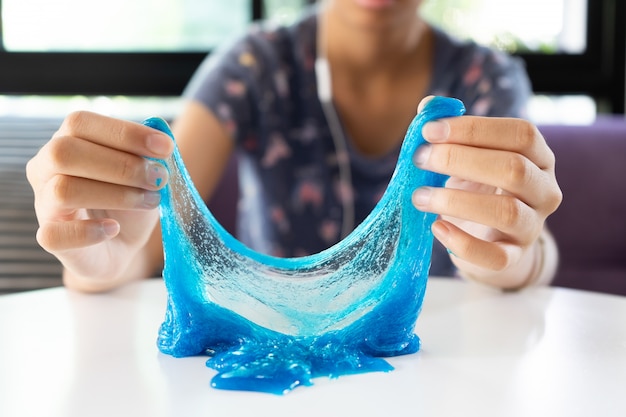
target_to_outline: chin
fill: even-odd
[[[350,22],[365,29],[385,29],[396,28],[400,24],[413,16],[417,16],[417,8],[422,0],[335,0],[335,6],[342,9],[344,18],[346,22]]]
[[[366,9],[377,10],[383,10],[388,9],[393,7],[398,2],[395,0],[353,0],[359,6]]]

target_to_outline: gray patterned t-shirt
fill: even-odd
[[[315,73],[317,16],[313,11],[290,27],[270,27],[260,24],[255,25],[242,37],[208,57],[198,70],[185,91],[186,97],[203,103],[216,115],[236,142],[241,196],[238,207],[237,237],[254,250],[278,256],[300,256],[317,252],[336,243],[340,238],[343,209],[341,198],[353,198],[356,224],[360,223],[371,211],[384,191],[394,169],[399,149],[381,158],[364,157],[348,145],[352,182],[348,185],[340,183],[337,162],[337,153],[318,97]],[[525,104],[530,94],[530,84],[521,62],[517,59],[472,43],[461,43],[435,29],[435,51],[434,70],[428,94],[451,96],[461,99],[466,105],[468,114],[479,115],[523,117]],[[444,248],[436,242],[433,252],[432,275],[454,275],[454,269]]]

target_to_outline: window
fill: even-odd
[[[210,1],[190,1],[164,0],[157,3],[149,0],[108,0],[104,2],[77,0],[56,0],[52,2],[39,2],[19,0],[2,0],[3,36],[5,50],[13,52],[67,52],[182,51],[207,51],[225,40],[233,34],[244,30],[251,18],[251,11],[248,0]]]
[[[40,2],[20,0],[2,0],[3,32],[4,50],[11,52],[159,52],[183,51],[207,52],[233,36],[244,31],[253,17],[252,3],[248,0],[211,1],[207,0],[164,0],[157,3],[150,0],[109,0],[102,2],[78,0],[57,0],[53,2]],[[265,15],[281,23],[293,21],[306,3],[301,0],[266,0],[264,6]]]
[[[148,0],[93,2],[70,0],[42,2],[35,0],[0,0],[0,94],[170,95],[178,96],[204,56],[223,40],[244,29],[249,22],[266,16],[285,22],[291,21],[310,0],[165,0],[157,4]],[[626,1],[615,0],[425,0],[423,12],[428,18],[462,37],[471,36],[481,42],[489,43],[519,55],[525,60],[535,91],[547,94],[587,94],[595,98],[604,112],[624,113],[626,34]],[[83,27],[63,21],[71,14],[61,12],[70,6],[88,16]]]
[[[0,0],[0,94],[91,95],[151,95],[178,96],[201,61],[217,44],[241,31],[252,21],[267,15],[285,22],[310,1],[302,0],[271,0],[264,6],[262,0],[166,0],[156,3],[146,0],[126,1],[88,2],[77,0],[61,0],[44,3],[34,0]],[[78,12],[83,16],[81,26],[72,17]]]
[[[269,18],[279,23],[289,23],[298,18],[302,10],[309,4],[315,3],[315,0],[264,0],[263,5],[264,15]]]
[[[480,0],[471,2],[460,0],[426,0],[422,8],[422,14],[428,20],[460,38],[466,39],[471,38],[482,44],[490,45],[514,53],[522,52],[551,54],[558,53],[581,54],[586,50],[587,16],[587,0],[538,0],[534,1],[518,0]]]

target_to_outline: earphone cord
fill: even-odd
[[[350,190],[352,186],[352,174],[350,171],[350,158],[345,136],[341,127],[341,123],[332,101],[332,86],[330,80],[330,69],[328,65],[328,61],[321,55],[319,55],[315,61],[315,74],[317,81],[317,94],[322,105],[322,109],[330,130],[330,135],[333,139],[339,172],[339,176],[340,190],[347,186]],[[339,195],[343,209],[343,219],[341,227],[341,238],[348,236],[354,226],[354,197],[351,195],[345,195],[340,191]]]
[[[351,170],[345,136],[341,127],[337,113],[331,101],[322,101],[321,104],[330,129],[331,136],[332,136],[335,148],[339,173],[340,191],[347,187],[351,187],[352,181]],[[354,208],[353,197],[349,195],[343,195],[340,193],[343,211],[343,215],[341,237],[344,238],[351,232],[354,226]]]
[[[315,71],[317,86],[317,93],[325,116],[328,123],[336,154],[340,185],[339,197],[341,201],[343,212],[341,236],[342,239],[350,234],[355,225],[355,218],[354,195],[344,195],[343,191],[350,192],[352,185],[352,179],[349,154],[347,147],[347,140],[342,129],[338,114],[332,102],[332,85],[330,67],[324,49],[324,43],[321,36],[322,30],[321,16],[324,10],[327,6],[324,1],[320,6],[318,13],[317,38],[317,56],[315,62]]]

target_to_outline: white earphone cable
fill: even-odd
[[[340,188],[352,186],[352,177],[346,138],[343,131],[337,112],[332,102],[332,83],[329,63],[325,56],[320,34],[321,29],[318,23],[317,52],[317,56],[315,62],[315,72],[316,76],[318,97],[321,103],[324,114],[327,120],[335,148],[339,173]],[[340,195],[343,211],[343,218],[342,223],[341,238],[345,237],[353,230],[355,221],[354,204],[353,195]]]

